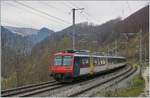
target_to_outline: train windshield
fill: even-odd
[[[63,65],[65,66],[73,64],[72,63],[72,56],[64,56],[63,59]]]
[[[56,56],[54,61],[54,65],[62,65],[62,56]]]
[[[54,65],[67,66],[71,65],[72,63],[72,56],[56,56],[54,61]]]

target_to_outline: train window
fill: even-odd
[[[83,64],[84,66],[85,62],[85,58],[81,58],[81,64]]]
[[[97,64],[97,58],[94,58],[94,64]]]
[[[101,58],[99,60],[101,66],[102,62],[101,64]]]
[[[103,64],[105,64],[106,63],[104,58],[103,60]]]
[[[86,62],[86,64],[89,64],[89,61],[87,57]]]
[[[96,58],[97,64],[96,62],[97,66],[99,62],[98,59],[98,58]]]
[[[84,64],[89,64],[89,62],[88,58],[84,58]]]
[[[97,58],[97,65],[99,65],[99,58]]]
[[[72,63],[72,56],[64,56],[63,59],[63,65],[71,65]]]
[[[100,59],[99,57],[98,59],[98,65],[100,65],[101,64]]]
[[[104,64],[104,57],[102,60],[102,64]]]
[[[62,65],[62,56],[56,56],[54,61],[54,65]]]
[[[104,59],[104,64],[106,64],[106,59]]]
[[[79,66],[84,67],[89,65],[89,58],[83,57],[80,59],[81,65]]]
[[[83,57],[81,60],[82,65],[83,64],[85,64],[85,61]]]
[[[102,60],[102,64],[106,64],[106,59],[104,57]]]
[[[100,64],[102,65],[102,57],[100,60]]]

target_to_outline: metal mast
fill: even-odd
[[[142,66],[143,68],[142,61],[142,29],[140,29],[140,30],[139,34],[140,32],[139,37],[140,37],[139,40],[140,40],[139,45],[139,53],[140,65],[140,74],[142,77]]]
[[[78,10],[83,10],[85,8],[80,8],[76,9],[74,8],[72,9],[73,13],[73,51],[75,48],[75,11]]]

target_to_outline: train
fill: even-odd
[[[60,82],[64,82],[69,81],[69,82],[73,81],[73,79],[86,75],[93,75],[100,72],[115,69],[124,66],[127,64],[126,58],[122,56],[105,55],[97,52],[93,53],[87,50],[64,50],[66,51],[61,51],[57,53],[54,54],[54,56],[53,65],[52,65],[49,67],[50,75],[51,76],[56,80]]]

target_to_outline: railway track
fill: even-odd
[[[106,77],[106,73],[101,73],[100,75],[92,77],[86,77],[88,78],[81,80],[83,79],[79,80],[78,80],[70,84],[66,85],[66,86],[59,89],[52,90],[44,93],[42,94],[43,93],[36,95],[33,96],[37,97],[38,96],[43,97],[47,96],[56,97],[61,97],[66,96],[64,97],[69,96],[67,95],[73,93],[71,92],[77,90],[81,89],[77,87],[80,85],[83,85],[96,80],[98,77],[104,78],[105,75]],[[109,72],[111,73],[115,73],[114,70],[112,71]],[[116,70],[118,70],[117,68]],[[120,68],[119,70],[121,70]]]
[[[17,96],[29,94],[31,91],[44,88],[51,86],[52,87],[56,87],[57,84],[57,86],[61,84],[54,80],[52,81],[50,81],[37,84],[29,85],[24,86],[16,88],[6,90],[2,90],[1,93],[2,97]]]
[[[95,84],[95,86],[92,86],[88,88],[85,88],[87,89],[82,91],[78,93],[76,93],[71,95],[73,98],[73,96],[80,97],[78,96],[83,97],[90,97],[94,96],[97,92],[102,90],[102,91],[111,87],[112,86],[113,86],[122,81],[130,76],[135,72],[136,72],[137,68],[132,68],[126,72],[122,73],[119,75],[119,74],[113,77],[113,79],[107,79],[106,81],[104,80],[103,82]]]
[[[87,79],[82,81],[82,80],[78,82],[72,83],[68,85],[67,85],[64,87],[57,89],[42,93],[37,95],[32,95],[37,97],[38,96],[44,97],[42,96],[60,97],[63,97],[70,96],[76,92],[77,92],[84,88],[85,87],[81,87],[87,84],[87,86],[92,84],[89,83],[93,83],[95,81],[99,81],[103,79],[106,79],[108,76],[111,77],[118,73],[128,70],[131,66],[125,66],[125,67],[118,69],[116,70],[118,71],[113,71],[110,73],[101,74],[101,75],[91,78],[91,77]]]
[[[93,88],[99,85],[100,85],[104,84],[108,82],[114,78],[115,79],[120,76],[121,76],[126,73],[130,71],[131,71],[132,67],[130,66],[127,67],[123,69],[119,69],[118,71],[112,72],[108,74],[103,74],[98,77],[92,78],[92,79],[77,81],[73,83],[65,84],[59,83],[55,81],[51,81],[43,83],[32,85],[30,85],[26,86],[13,89],[9,89],[9,90],[2,91],[2,97],[17,96],[23,97],[28,96],[72,96],[70,97],[75,96],[79,96],[83,94]],[[99,83],[94,83],[94,81],[97,81],[98,79]],[[47,93],[47,94],[44,93],[48,92]]]
[[[54,95],[52,96],[63,97],[67,97],[65,96],[72,97],[78,96],[82,97],[80,96],[85,96],[86,94],[90,94],[86,92],[91,92],[91,90],[99,86],[101,86],[106,83],[108,83],[113,80],[117,79],[117,78],[126,76],[127,74],[125,73],[130,73],[130,75],[132,71],[133,73],[133,69],[135,72],[136,68],[135,70],[130,66],[125,70],[121,70],[117,72],[109,74],[110,75],[104,75],[103,77],[99,77],[95,79],[88,82],[87,81],[83,83],[76,85],[68,90],[69,91],[65,91],[61,93]]]

